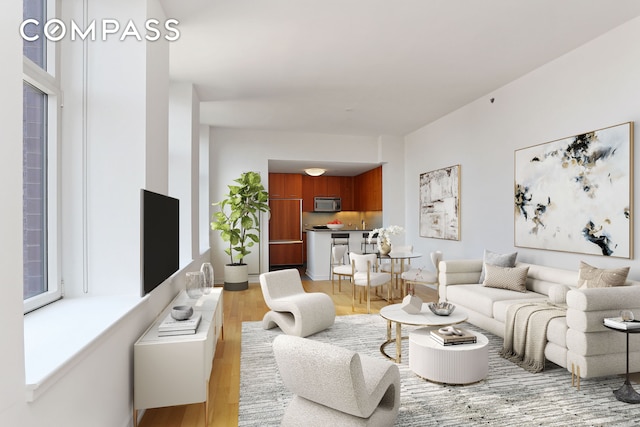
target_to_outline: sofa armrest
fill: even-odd
[[[569,290],[566,297],[567,307],[581,311],[591,311],[614,310],[640,308],[640,286],[636,285],[624,286],[600,288],[574,289]]]
[[[439,273],[438,279],[439,283],[439,301],[447,301],[447,286],[462,284],[474,284],[479,282],[483,261],[478,259],[457,259],[455,260],[444,260],[440,261],[438,269]]]
[[[439,263],[439,282],[441,286],[446,286],[460,284],[467,284],[478,283],[482,269],[482,265],[483,261],[480,259],[459,259],[455,260],[444,260]]]

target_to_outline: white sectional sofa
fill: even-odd
[[[626,334],[608,329],[603,326],[603,317],[617,317],[622,309],[631,309],[636,318],[640,320],[640,282],[627,280],[624,286],[601,288],[578,289],[578,268],[574,271],[518,262],[515,267],[528,266],[526,293],[486,287],[478,283],[484,261],[480,259],[442,260],[439,265],[439,300],[452,303],[468,312],[469,322],[504,339],[507,307],[516,302],[553,300],[560,303],[566,297],[567,317],[554,318],[549,324],[546,345],[544,353],[546,359],[573,372],[579,373],[579,377],[586,378],[626,373]],[[630,372],[640,372],[640,334],[630,336]]]

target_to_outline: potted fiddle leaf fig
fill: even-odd
[[[221,239],[229,245],[224,251],[229,257],[229,263],[225,265],[224,276],[224,289],[229,290],[243,290],[248,288],[248,267],[243,259],[252,252],[249,249],[260,242],[260,213],[269,211],[268,198],[268,193],[262,184],[260,174],[256,172],[245,172],[238,178],[234,180],[234,184],[228,185],[229,190],[224,199],[212,204],[219,207],[219,211],[214,213],[211,228],[220,232]]]

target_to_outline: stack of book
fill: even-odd
[[[604,325],[614,328],[623,330],[636,329],[640,328],[640,321],[636,320],[626,321],[619,317],[613,318],[604,318]]]
[[[195,334],[201,319],[201,313],[195,312],[189,319],[183,320],[174,320],[170,313],[165,320],[158,326],[158,336],[171,336],[180,335]]]
[[[440,332],[436,329],[431,330],[431,337],[437,342],[442,345],[452,345],[467,344],[476,343],[477,339],[475,335],[466,330],[462,329],[457,329],[463,333],[460,335],[450,335],[444,334]]]

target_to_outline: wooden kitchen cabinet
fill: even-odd
[[[274,199],[289,198],[302,198],[302,175],[298,174],[273,173],[269,173],[269,197]]]
[[[317,177],[312,177],[313,186],[314,190],[314,197],[326,197],[328,194],[328,180],[326,176],[319,176]]]
[[[382,165],[376,168],[354,177],[342,176],[325,176],[315,177],[304,175],[300,175],[301,190],[301,196],[303,200],[303,212],[314,212],[314,197],[340,197],[342,201],[342,211],[382,211]],[[271,183],[270,185],[270,195],[271,193]]]
[[[296,241],[301,240],[302,236],[301,216],[300,199],[290,200],[287,199],[283,200],[274,199],[269,201],[270,212],[269,227],[269,241]]]
[[[355,210],[354,204],[353,193],[353,177],[340,177],[340,194],[342,205],[342,210],[347,211],[351,211]]]
[[[326,176],[327,185],[326,196],[331,197],[341,197],[341,178],[343,177],[337,176]]]
[[[328,197],[328,176],[321,176],[315,177],[306,175],[302,177],[302,187],[303,209],[304,212],[314,212],[314,197]]]
[[[354,177],[354,200],[355,210],[364,211],[382,211],[382,165],[376,168]]]
[[[269,265],[272,266],[295,265],[303,265],[303,245],[302,241],[297,243],[269,243]]]

